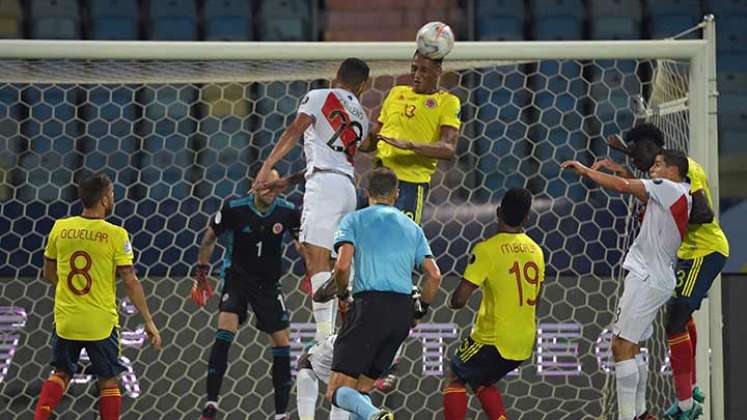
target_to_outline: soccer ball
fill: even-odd
[[[435,21],[427,23],[421,27],[417,33],[416,40],[418,52],[425,57],[432,59],[443,59],[452,50],[454,43],[454,36],[450,27],[444,23]]]

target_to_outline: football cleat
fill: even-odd
[[[370,420],[394,420],[394,416],[393,413],[387,410],[381,410],[375,414],[371,417],[370,416]]]

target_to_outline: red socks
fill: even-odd
[[[476,392],[477,397],[478,397],[485,412],[490,420],[507,420],[505,409],[501,394],[494,385],[486,387],[484,386],[479,388]]]
[[[121,395],[118,385],[113,385],[100,390],[99,401],[99,412],[102,420],[119,420],[119,418],[121,407]]]
[[[691,317],[688,322],[687,327],[690,338],[692,350],[692,355],[693,359],[692,366],[692,385],[695,385],[697,383],[696,376],[696,360],[697,338],[697,334],[696,325],[693,318]]]
[[[66,384],[65,380],[58,375],[54,374],[43,384],[40,397],[35,410],[34,420],[44,420],[48,419],[54,409],[59,403],[65,390]]]
[[[443,392],[444,416],[446,420],[464,420],[467,410],[468,398],[464,386],[460,384],[450,384]]]
[[[688,331],[680,334],[668,337],[669,344],[671,355],[671,364],[673,372],[677,401],[686,401],[692,397],[692,386],[693,356],[692,345]]]

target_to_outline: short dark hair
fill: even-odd
[[[532,202],[532,195],[529,190],[522,188],[512,188],[505,193],[501,201],[500,214],[502,221],[512,227],[519,227],[527,216],[531,208]]]
[[[418,56],[420,56],[435,63],[440,66],[442,65],[444,60],[443,58],[437,59],[430,58],[420,53],[419,50],[416,49],[416,50],[413,55],[413,59],[417,57]]]
[[[689,163],[687,155],[683,152],[678,150],[670,149],[663,149],[659,154],[664,162],[668,166],[677,166],[679,171],[679,175],[681,178],[685,178],[689,170]]]
[[[112,183],[109,177],[101,172],[82,179],[78,186],[78,195],[84,207],[89,209],[95,207],[107,192]]]
[[[632,128],[626,133],[625,138],[626,143],[632,143],[649,140],[660,147],[664,147],[664,134],[659,128],[652,124],[648,123],[642,123]]]
[[[370,197],[381,197],[388,196],[394,193],[398,186],[398,180],[393,171],[385,167],[380,167],[373,170],[369,176],[368,183],[368,191]]]
[[[370,70],[368,65],[363,60],[356,58],[347,58],[340,64],[337,74],[337,78],[346,85],[351,87],[358,86],[368,80]]]

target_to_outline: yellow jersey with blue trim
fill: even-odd
[[[441,90],[431,94],[421,94],[414,92],[411,86],[401,85],[390,90],[382,105],[378,120],[382,125],[379,134],[386,137],[426,144],[437,143],[440,138],[441,126],[447,126],[459,129],[461,125],[460,116],[460,99],[451,93]],[[412,183],[428,183],[437,166],[437,159],[422,156],[411,150],[400,149],[380,141],[377,148],[376,158],[386,167],[392,170],[400,180]]]

